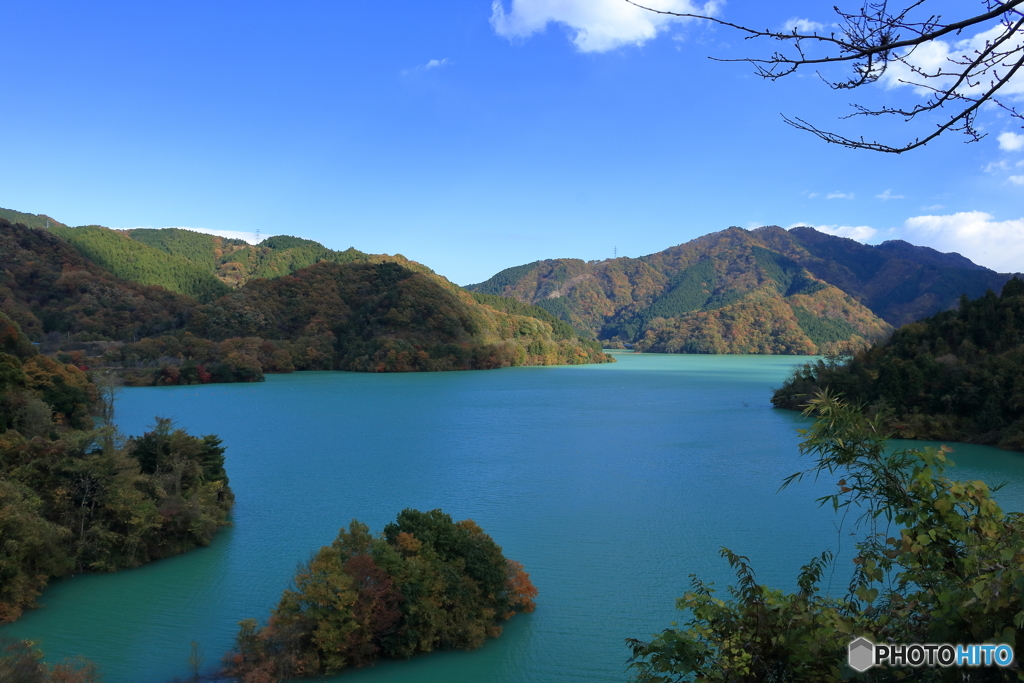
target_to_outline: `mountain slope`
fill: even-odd
[[[1024,280],[1010,279],[998,297],[990,291],[974,301],[963,297],[957,310],[943,312],[899,328],[888,341],[861,352],[843,364],[820,362],[799,367],[771,399],[776,406],[798,410],[821,389],[828,389],[883,416],[887,427],[902,438],[967,441],[997,445],[1014,450],[1024,450]]]
[[[344,263],[361,260],[371,260],[372,256],[351,248],[341,252],[332,250],[314,241],[285,235],[269,237],[256,246],[242,240],[225,238],[177,228],[159,229],[135,229],[126,233],[133,239],[177,257],[188,259],[231,287],[237,287],[254,278],[273,278],[289,274],[322,261]]]
[[[753,231],[766,246],[797,261],[816,277],[838,287],[858,300],[892,325],[899,326],[956,306],[962,293],[972,299],[981,296],[989,289],[999,291],[1012,275],[998,273],[977,265],[958,254],[945,254],[929,248],[916,246],[900,240],[889,241],[878,245],[865,245],[850,239],[828,235],[807,227],[797,227],[788,231],[770,225]]]
[[[197,304],[192,298],[158,287],[147,286],[120,279],[90,261],[68,243],[50,231],[35,229],[0,219],[0,309],[14,320],[29,338],[39,342],[46,336],[73,336],[82,340],[97,339],[125,341],[182,328],[188,315]]]
[[[481,369],[519,365],[575,364],[608,361],[597,344],[579,339],[538,318],[507,313],[476,302],[473,297],[437,275],[417,271],[401,263],[386,261],[377,263],[361,262],[344,264],[322,262],[281,278],[256,280],[194,313],[188,331],[216,341],[230,337],[258,337],[292,342],[280,346],[292,356],[302,356],[311,348],[332,348],[334,357],[331,368],[366,371],[407,371]]]
[[[0,220],[0,306],[30,338],[73,352],[85,342],[132,342],[101,345],[104,360],[94,356],[89,363],[108,362],[136,376],[131,382],[252,381],[262,378],[263,372],[339,368],[372,371],[444,370],[611,361],[595,343],[582,340],[564,323],[539,319],[550,315],[520,304],[509,308],[504,301],[480,301],[423,266],[399,257],[364,255],[351,263],[321,262],[277,279],[257,279],[205,305],[185,295],[120,279],[96,265],[53,232]],[[129,238],[101,229],[83,234],[99,234],[108,244]]]
[[[227,293],[230,289],[215,277],[213,273],[188,259],[168,253],[131,238],[126,232],[93,225],[71,228],[60,226],[51,226],[50,231],[67,241],[87,259],[105,269],[117,277],[146,285],[158,285],[172,291],[187,295],[203,302],[209,301]]]
[[[541,261],[503,271],[484,283],[467,287],[472,291],[506,295],[541,307],[600,339],[634,343],[639,350],[672,352],[735,353],[829,353],[856,349],[892,330],[889,326],[847,294],[810,274],[798,261],[769,247],[756,233],[733,227],[639,259],[623,258],[590,263],[568,259]]]

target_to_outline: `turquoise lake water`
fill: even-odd
[[[508,621],[504,634],[478,651],[437,653],[402,662],[389,662],[329,679],[355,683],[413,681],[430,683],[626,681],[626,637],[646,637],[679,618],[673,601],[687,589],[691,572],[726,587],[732,578],[718,551],[723,545],[750,558],[761,582],[791,590],[799,567],[826,548],[846,551],[853,542],[837,532],[833,515],[814,504],[835,482],[806,482],[777,493],[782,478],[811,464],[798,455],[796,429],[807,422],[796,413],[771,409],[770,392],[802,358],[772,356],[703,356],[618,354],[618,364],[469,372],[377,375],[327,372],[269,376],[260,384],[125,389],[118,398],[117,421],[126,434],[141,434],[159,414],[195,434],[218,433],[227,447],[227,468],[237,500],[231,527],[220,532],[210,547],[118,574],[78,576],[53,583],[40,600],[45,605],[0,631],[0,635],[37,640],[52,660],[78,654],[98,662],[108,683],[161,683],[187,675],[191,640],[198,641],[209,673],[232,644],[240,618],[265,618],[300,563],[356,517],[378,532],[403,508],[442,509],[457,519],[472,518],[502,546],[507,556],[523,562],[540,592],[537,611]],[[981,447],[956,446],[957,478],[1009,483],[997,496],[1007,509],[1024,510],[1024,456]],[[832,586],[841,593],[850,575],[848,553],[836,570]]]

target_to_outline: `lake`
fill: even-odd
[[[512,618],[502,636],[477,651],[437,653],[402,662],[388,662],[335,677],[353,683],[626,681],[626,637],[646,637],[680,617],[673,607],[693,572],[723,588],[733,579],[718,551],[722,545],[750,558],[760,582],[792,590],[799,567],[828,547],[843,553],[831,584],[840,593],[849,579],[851,539],[837,532],[834,516],[813,501],[833,489],[834,482],[806,482],[777,493],[782,478],[811,464],[798,455],[796,430],[807,421],[796,413],[771,409],[770,392],[802,358],[775,356],[696,356],[619,353],[617,364],[414,374],[301,373],[268,376],[266,383],[125,389],[117,400],[117,423],[126,434],[141,434],[159,414],[194,434],[218,433],[228,448],[226,465],[237,500],[231,527],[220,532],[210,547],[118,574],[78,576],[53,583],[40,599],[44,606],[0,631],[0,635],[37,640],[51,660],[78,654],[98,662],[108,683],[160,683],[187,675],[191,641],[199,642],[206,671],[213,672],[244,617],[265,618],[301,562],[356,517],[378,532],[404,508],[442,509],[457,519],[472,518],[502,546],[507,557],[523,562],[539,591],[537,612]],[[960,444],[953,455],[957,478],[1010,482],[997,496],[1007,509],[1024,510],[1024,455]]]

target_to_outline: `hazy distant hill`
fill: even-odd
[[[750,231],[732,227],[641,258],[621,258],[589,263],[573,259],[544,260],[504,270],[469,290],[510,297],[536,304],[598,338],[635,343],[640,350],[679,352],[747,353],[825,353],[882,336],[894,326],[955,305],[960,295],[978,296],[990,288],[998,290],[1009,277],[974,264],[958,254],[945,254],[897,240],[873,247],[804,228],[765,227]]]
[[[646,257],[615,259],[591,263],[569,259],[542,261],[503,271],[484,283],[470,286],[469,290],[508,296],[540,306],[601,339],[622,341],[648,351],[703,353],[828,353],[859,347],[890,332],[891,327],[842,291],[814,277],[796,261],[766,246],[754,233],[732,227]]]
[[[767,247],[789,256],[805,267],[816,277],[838,287],[863,303],[875,313],[896,327],[957,306],[961,295],[965,294],[970,298],[981,297],[989,288],[997,293],[1013,274],[1000,274],[976,264],[957,253],[942,253],[930,248],[912,245],[902,240],[887,241],[879,245],[865,245],[851,239],[831,236],[807,227],[798,227],[787,231],[777,227],[766,227],[753,231]]]

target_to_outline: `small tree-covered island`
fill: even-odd
[[[321,547],[310,560],[299,566],[292,589],[286,590],[265,626],[259,627],[253,618],[241,622],[235,650],[225,657],[227,672],[245,683],[274,683],[285,678],[316,676],[370,664],[379,658],[407,658],[416,654],[447,649],[475,649],[502,632],[501,623],[519,612],[532,612],[537,591],[520,563],[505,558],[500,547],[472,520],[455,521],[440,510],[424,512],[407,508],[375,538],[363,524],[355,520],[328,546]]]

